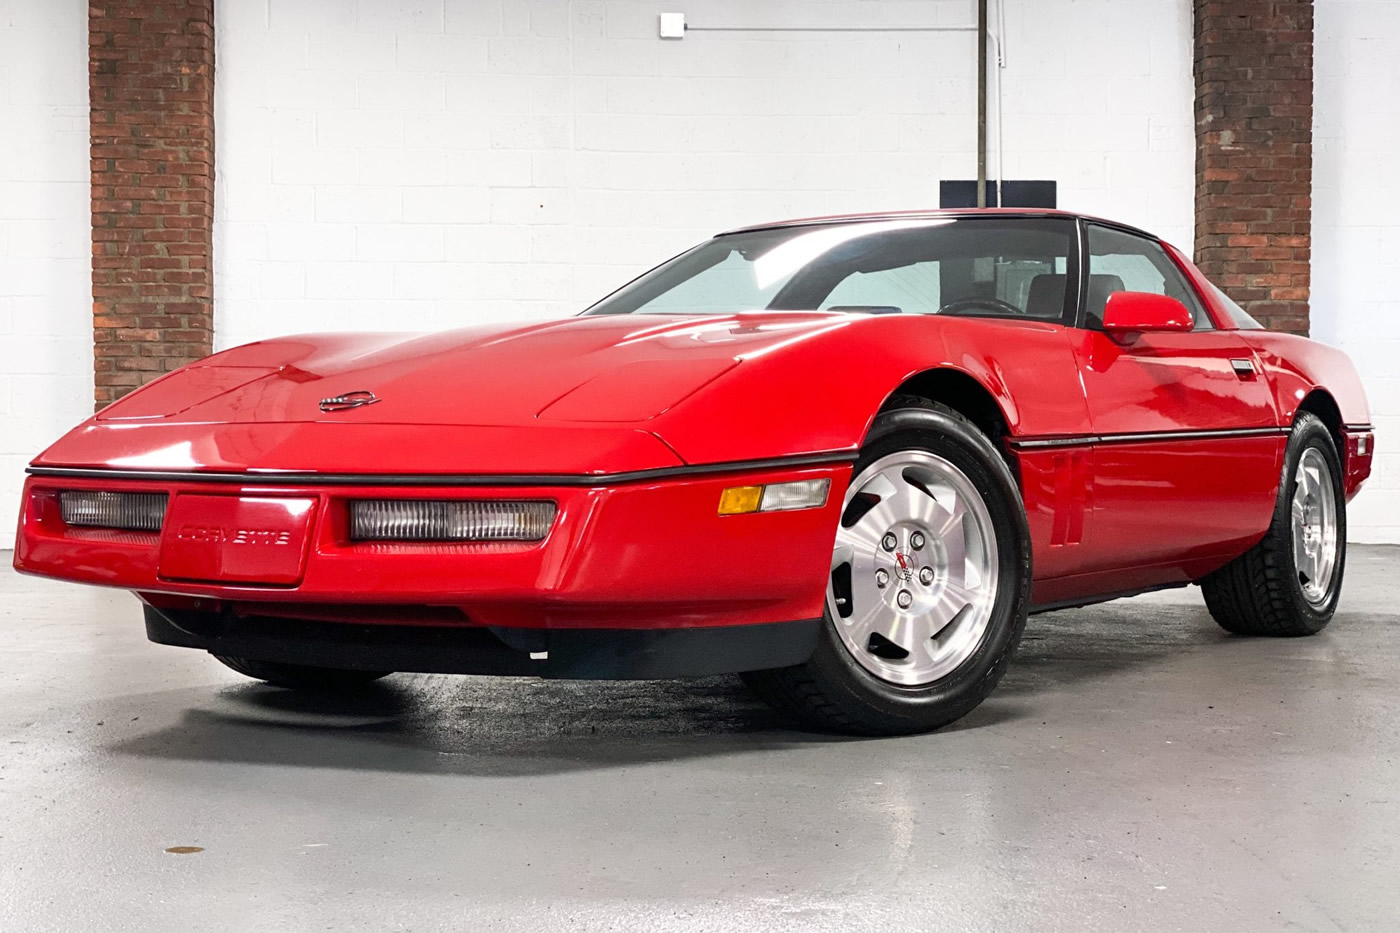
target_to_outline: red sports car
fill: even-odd
[[[479,325],[437,335],[327,334],[278,338],[228,350],[165,376],[96,414],[34,460],[25,489],[14,565],[21,571],[136,591],[151,641],[206,650],[237,671],[286,687],[350,686],[396,671],[514,674],[569,678],[654,678],[736,672],[778,707],[817,727],[863,733],[907,733],[941,727],[975,708],[1002,676],[1029,613],[1199,582],[1215,620],[1239,634],[1304,635],[1322,630],[1336,610],[1345,559],[1345,505],[1370,473],[1373,439],[1362,387],[1343,354],[1300,337],[1264,331],[1168,243],[1122,224],[1056,212],[1000,210],[845,216],[748,227],[720,235],[644,274],[575,318],[527,324]]]

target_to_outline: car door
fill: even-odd
[[[1193,286],[1157,241],[1123,230],[1086,222],[1083,234],[1084,268],[1080,324],[1072,337],[1093,430],[1091,517],[1083,570],[1162,566],[1161,583],[1175,579],[1170,567],[1244,550],[1267,527],[1278,480],[1283,442],[1273,398],[1254,352],[1232,331],[1216,330]],[[1109,294],[1120,290],[1161,293],[1181,300],[1193,315],[1193,331],[1139,333],[1118,340],[1102,331],[1102,313]],[[1123,589],[1154,582],[1146,577]]]

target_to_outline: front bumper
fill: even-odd
[[[582,485],[450,486],[355,483],[278,485],[263,476],[217,483],[192,480],[35,475],[26,482],[15,554],[15,569],[28,573],[133,590],[159,610],[324,621],[353,621],[359,625],[421,625],[507,629],[649,630],[768,624],[821,617],[831,546],[850,469],[847,461]],[[181,495],[314,499],[302,569],[294,583],[251,585],[168,579],[161,574],[161,547],[171,528],[145,533],[83,529],[64,525],[57,504],[58,491],[74,489],[168,493],[173,507]],[[549,535],[539,543],[448,544],[370,543],[349,541],[347,502],[353,498],[551,498],[559,510]],[[718,516],[720,490],[733,485],[774,483],[829,477],[831,486],[825,507],[797,511]]]

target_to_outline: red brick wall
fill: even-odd
[[[213,79],[214,75],[213,0],[90,0],[89,43],[95,401],[99,408],[160,374],[212,352]]]
[[[1196,261],[1206,275],[1269,328],[1307,334],[1309,326],[1313,65],[1313,0],[1194,0],[1197,159],[1196,170]]]

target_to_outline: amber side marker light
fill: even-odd
[[[718,509],[719,515],[730,515],[818,508],[825,505],[831,480],[824,478],[765,485],[729,487],[722,491]]]

